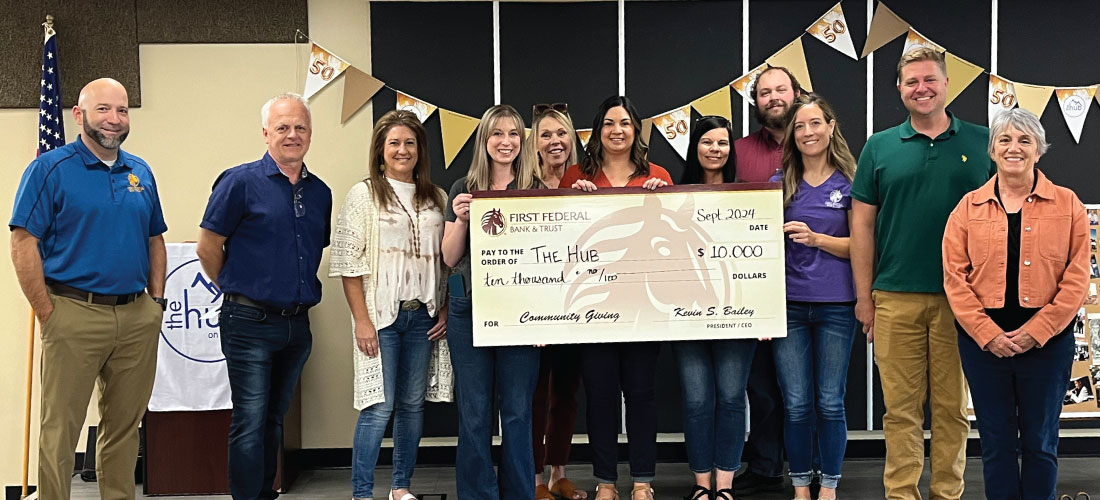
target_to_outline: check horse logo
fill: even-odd
[[[709,263],[695,252],[712,239],[704,227],[694,221],[695,205],[693,197],[688,197],[680,207],[673,209],[664,207],[659,197],[651,195],[639,206],[626,208],[610,213],[597,221],[577,239],[578,248],[598,250],[599,254],[613,257],[604,263],[571,263],[566,266],[564,273],[578,276],[570,285],[565,301],[569,311],[584,306],[604,305],[612,309],[630,309],[637,315],[627,320],[664,320],[675,307],[692,306],[691,301],[704,307],[723,303],[740,293],[740,284],[732,285],[726,277],[734,264],[726,261]],[[603,269],[612,263],[618,277],[613,281],[600,281],[601,273],[584,272],[588,269]]]
[[[484,214],[481,219],[481,226],[484,232],[492,236],[496,236],[503,233],[506,225],[505,222],[505,218],[500,210],[494,208]]]

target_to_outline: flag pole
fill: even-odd
[[[34,362],[35,328],[36,318],[33,306],[30,310],[27,343],[27,362],[24,421],[22,475],[22,483],[21,498],[26,499],[29,494],[29,464],[33,384]],[[55,34],[53,26],[55,17],[47,14],[42,25],[44,29],[44,39],[48,41],[49,37]]]

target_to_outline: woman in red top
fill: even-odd
[[[581,349],[581,367],[587,402],[587,430],[592,451],[593,473],[598,482],[594,500],[619,500],[616,488],[620,407],[620,397],[624,398],[627,406],[626,419],[631,474],[633,478],[632,500],[653,500],[653,492],[649,485],[655,475],[656,447],[656,380],[655,369],[661,343],[653,342],[584,344]],[[641,121],[632,103],[624,96],[613,96],[602,102],[593,124],[593,136],[586,148],[588,156],[580,164],[569,167],[562,178],[559,187],[593,191],[600,187],[641,187],[652,189],[673,184],[666,170],[647,161],[647,146],[641,138],[640,127]]]
[[[613,96],[602,102],[593,124],[593,139],[586,146],[587,155],[580,164],[568,167],[558,186],[593,191],[599,187],[643,187],[650,189],[673,184],[668,172],[663,168],[647,161],[648,145],[643,142],[640,129],[641,121],[631,101],[626,96]]]

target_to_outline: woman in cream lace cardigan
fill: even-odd
[[[354,407],[360,411],[353,444],[353,498],[373,498],[374,470],[387,422],[394,415],[394,445],[390,500],[416,500],[409,490],[421,434],[424,401],[451,401],[453,383],[446,340],[446,270],[440,252],[443,224],[444,193],[430,182],[425,130],[412,112],[398,110],[387,113],[377,122],[372,136],[368,178],[352,187],[338,216],[331,253],[329,277],[341,277],[353,320],[355,379]]]

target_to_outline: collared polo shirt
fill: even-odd
[[[740,182],[768,182],[771,177],[781,169],[783,147],[781,143],[777,142],[764,127],[757,131],[739,139],[734,142],[736,157],[736,179]]]
[[[965,194],[982,186],[997,170],[987,152],[989,133],[988,128],[960,120],[948,113],[951,123],[948,129],[933,139],[917,132],[908,120],[899,125],[874,134],[868,140],[860,156],[851,194],[853,199],[876,206],[878,210],[875,233],[876,255],[874,289],[889,291],[943,293],[943,277],[941,244],[948,216]]]
[[[303,165],[301,179],[292,185],[268,153],[259,160],[227,169],[216,180],[200,227],[225,237],[226,260],[217,280],[223,293],[239,294],[266,305],[288,309],[300,305],[315,305],[321,301],[321,285],[317,275],[323,248],[329,244],[332,199],[329,187]]]
[[[149,272],[149,238],[166,232],[158,191],[150,167],[141,159],[120,149],[114,167],[108,167],[89,150],[78,135],[77,140],[37,157],[25,170],[17,191],[9,228],[22,228],[38,239],[45,279],[95,293],[115,295],[134,293],[146,289]]]

